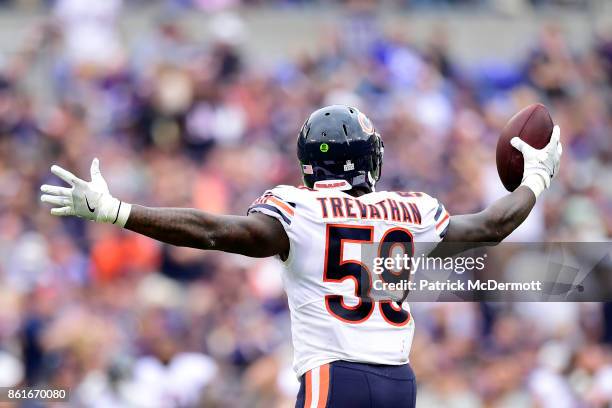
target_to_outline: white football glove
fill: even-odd
[[[562,146],[560,140],[560,130],[559,126],[555,125],[549,143],[543,148],[538,150],[529,145],[518,137],[511,138],[510,144],[522,153],[524,160],[524,169],[523,178],[521,184],[527,186],[533,191],[537,198],[543,190],[549,187],[551,181],[558,172],[562,153]]]
[[[68,171],[56,165],[51,166],[51,172],[69,184],[72,188],[48,185],[42,185],[40,190],[44,193],[41,197],[41,201],[57,206],[51,209],[51,214],[58,216],[76,216],[88,219],[96,222],[117,224],[123,228],[131,210],[131,205],[123,202],[111,196],[106,182],[100,173],[99,161],[96,157],[91,164],[91,181],[87,182],[80,179]]]

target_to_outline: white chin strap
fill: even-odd
[[[375,188],[376,180],[372,177],[371,172],[368,171],[367,174],[368,179],[370,183],[372,192],[376,191],[375,190]]]

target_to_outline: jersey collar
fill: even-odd
[[[352,189],[352,185],[345,180],[340,179],[338,180],[333,180],[315,181],[313,188],[316,190],[329,190],[331,189],[336,190],[340,190],[344,191]]]

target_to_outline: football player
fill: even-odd
[[[443,205],[427,194],[376,191],[375,186],[380,177],[383,160],[383,141],[368,118],[356,108],[336,105],[322,108],[311,114],[302,127],[297,140],[297,154],[303,175],[304,186],[279,186],[267,191],[250,206],[245,216],[219,215],[188,208],[151,208],[123,202],[111,195],[95,158],[91,166],[91,181],[87,182],[56,165],[51,167],[52,173],[68,183],[69,187],[43,185],[41,200],[54,206],[50,213],[57,216],[77,216],[97,222],[114,224],[169,244],[211,250],[218,250],[256,257],[278,256],[285,266],[283,278],[289,304],[294,352],[294,368],[301,382],[296,407],[414,407],[416,396],[415,377],[408,362],[415,325],[406,303],[368,298],[372,279],[362,279],[370,271],[344,249],[349,244],[403,244],[406,251],[430,253],[440,241],[461,243],[465,247],[500,242],[525,220],[542,191],[547,188],[558,169],[561,154],[560,131],[555,126],[549,145],[538,151],[516,137],[511,142],[524,156],[524,175],[521,186],[479,213],[450,216]]]

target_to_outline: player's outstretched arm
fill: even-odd
[[[76,216],[97,222],[115,224],[163,242],[179,246],[225,251],[255,257],[263,257],[288,254],[289,248],[289,241],[285,231],[279,221],[263,214],[253,214],[249,216],[238,216],[216,215],[194,209],[180,208],[151,208],[125,203],[117,199],[110,194],[107,184],[100,172],[98,159],[94,159],[91,168],[91,181],[87,182],[58,166],[52,166],[51,172],[68,183],[70,187],[46,185],[41,186],[41,201],[54,205],[50,213],[57,216]]]
[[[449,242],[465,243],[465,248],[482,245],[482,243],[499,243],[519,226],[527,217],[534,206],[537,198],[543,190],[549,187],[551,181],[558,171],[562,152],[562,146],[560,142],[560,128],[555,125],[549,144],[540,150],[535,149],[517,137],[511,139],[511,145],[523,153],[524,161],[524,170],[522,183],[515,191],[495,202],[483,211],[475,214],[459,215],[451,217],[448,230],[443,241]]]
[[[287,254],[289,250],[289,240],[280,221],[266,215],[258,213],[247,216],[216,215],[194,209],[180,208],[152,208],[134,205],[126,223],[125,228],[169,244],[204,249],[218,250],[246,255],[253,257],[264,257]]]
[[[491,243],[491,244],[500,242],[513,231],[526,219],[536,202],[536,197],[532,190],[525,186],[520,186],[513,192],[498,200],[481,212],[473,214],[457,215],[451,217],[448,229],[444,238],[444,242],[466,243],[465,248]]]

